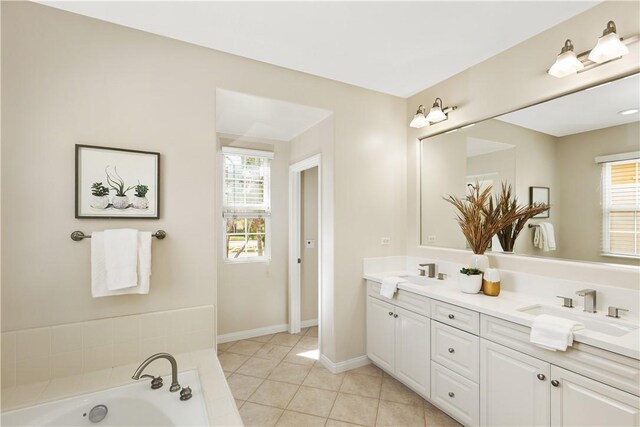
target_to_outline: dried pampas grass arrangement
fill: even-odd
[[[513,252],[516,239],[528,220],[538,214],[549,210],[550,206],[543,203],[535,203],[531,205],[518,206],[517,198],[513,193],[511,185],[503,182],[500,195],[496,199],[496,209],[501,215],[515,217],[516,219],[497,232],[497,236],[504,252]]]

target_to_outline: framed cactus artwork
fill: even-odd
[[[158,219],[160,215],[160,153],[126,149],[84,145],[75,145],[76,180],[75,199],[75,218],[121,218]]]

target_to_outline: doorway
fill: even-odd
[[[290,166],[289,177],[290,222],[289,259],[289,332],[293,334],[299,333],[302,327],[318,325],[319,348],[320,346],[321,308],[322,244],[321,237],[322,209],[321,184],[322,180],[321,156],[318,154]]]

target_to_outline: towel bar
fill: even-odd
[[[80,231],[73,231],[70,236],[72,240],[76,241],[80,241],[86,238],[91,238],[91,235],[85,235],[84,232]],[[165,238],[167,234],[164,230],[159,230],[152,234],[152,237],[155,237],[161,240]]]
[[[528,228],[535,228],[541,226],[538,224],[530,224],[529,223]]]

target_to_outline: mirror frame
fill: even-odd
[[[471,253],[470,249],[451,248],[442,246],[432,245],[426,245],[422,244],[423,226],[422,220],[423,208],[422,192],[423,194],[422,163],[423,151],[422,142],[430,138],[459,130],[465,127],[493,119],[508,114],[541,104],[576,93],[597,87],[635,75],[640,75],[640,71],[635,71],[623,74],[589,85],[561,93],[521,107],[494,115],[463,123],[455,127],[443,130],[439,132],[418,138],[419,148],[417,151],[420,157],[418,164],[417,185],[418,194],[419,198],[418,202],[418,248],[423,249],[432,249],[452,251],[460,251],[466,253]],[[630,268],[636,270],[640,270],[640,266],[592,261],[564,258],[547,257],[539,255],[519,254],[510,254],[509,257],[522,257],[537,260],[543,260],[567,262],[600,266],[613,267]],[[488,253],[493,256],[503,255],[501,252]]]

